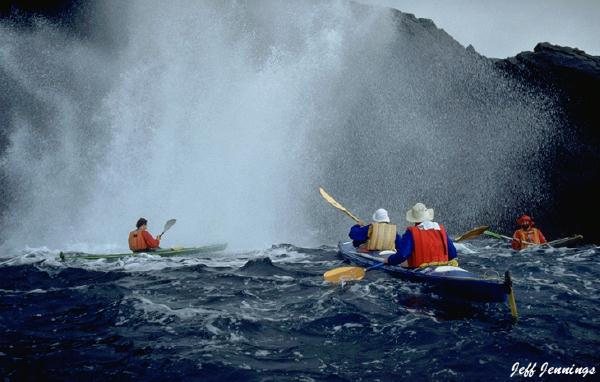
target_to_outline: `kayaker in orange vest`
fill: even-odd
[[[416,203],[406,214],[406,218],[408,222],[414,223],[414,226],[409,226],[401,239],[401,244],[396,253],[384,260],[384,264],[395,265],[399,264],[412,268],[417,268],[427,263],[444,263],[456,258],[457,254],[456,249],[442,225],[433,221],[434,217],[434,210],[421,203]]]
[[[131,251],[136,252],[140,252],[144,251],[153,250],[159,247],[160,243],[161,235],[158,235],[155,240],[147,230],[147,220],[144,218],[140,218],[136,224],[137,229],[129,233],[129,247]]]
[[[532,244],[541,244],[546,243],[546,239],[540,230],[534,227],[534,222],[532,218],[524,214],[517,219],[517,223],[521,228],[516,230],[513,235],[512,246],[513,249],[518,250],[524,249]]]
[[[400,237],[397,231],[397,226],[390,223],[390,219],[387,210],[380,208],[372,216],[373,222],[366,226],[364,222],[360,221],[350,229],[349,237],[353,240],[353,245],[363,251],[371,251],[396,250],[400,243]]]

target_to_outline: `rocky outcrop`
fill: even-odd
[[[24,27],[35,25],[36,20],[41,18],[59,23],[68,28],[71,28],[81,22],[83,14],[82,15],[83,6],[81,1],[67,0],[31,1],[8,0],[0,2],[0,19],[10,20],[16,25]]]
[[[579,49],[557,46],[547,43],[539,43],[532,52],[523,52],[514,57],[495,61],[495,65],[508,75],[542,91],[555,98],[562,123],[560,134],[545,170],[549,173],[551,196],[549,204],[537,221],[553,222],[547,232],[553,236],[565,235],[569,233],[580,233],[589,241],[600,242],[600,234],[596,228],[597,224],[596,220],[600,213],[600,202],[598,198],[596,185],[600,175],[600,57],[589,55]],[[524,212],[527,206],[520,206]]]

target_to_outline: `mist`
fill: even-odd
[[[405,32],[424,27],[390,10],[344,2],[187,2],[131,1],[125,7],[97,6],[95,26],[111,33],[112,45],[80,38],[42,21],[28,32],[5,24],[1,28],[0,70],[11,98],[6,116],[9,143],[2,158],[8,208],[3,217],[4,245],[15,247],[86,248],[126,247],[126,235],[140,216],[148,218],[150,231],[157,235],[168,218],[178,218],[178,224],[164,237],[166,245],[194,245],[225,240],[237,248],[260,248],[284,242],[319,246],[343,238],[350,223],[324,203],[315,191],[320,184],[366,219],[375,208],[386,207],[399,222],[405,210],[418,201],[432,205],[455,231],[480,219],[500,216],[512,199],[528,198],[534,206],[544,200],[544,172],[537,169],[554,136],[554,116],[547,112],[549,101],[500,76],[477,56],[430,34],[418,34],[416,39]],[[522,165],[534,169],[522,180],[517,173]]]

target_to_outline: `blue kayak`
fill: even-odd
[[[378,268],[395,276],[414,282],[421,282],[433,287],[433,291],[437,294],[461,300],[477,302],[504,302],[512,289],[512,284],[508,270],[504,280],[484,278],[459,267],[451,266],[434,266],[416,269],[412,269],[395,266],[386,265]],[[349,242],[339,242],[339,252],[344,259],[359,266],[368,267],[383,262],[384,257],[377,250],[366,253],[360,252]]]

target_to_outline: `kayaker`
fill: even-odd
[[[546,243],[546,239],[540,230],[534,227],[534,222],[532,218],[525,214],[517,219],[517,223],[521,228],[517,229],[513,234],[512,247],[515,250],[520,250],[525,248],[533,244],[541,244]]]
[[[393,254],[383,261],[385,264],[394,265],[400,264],[410,268],[416,268],[426,263],[444,263],[456,258],[457,254],[456,249],[442,225],[433,221],[434,215],[434,210],[426,207],[423,203],[416,203],[406,214],[406,218],[408,222],[414,223],[414,226],[409,226],[404,234],[402,235],[401,242],[396,254]]]
[[[139,218],[136,224],[136,230],[130,232],[128,240],[129,242],[129,248],[134,252],[140,252],[144,251],[153,250],[159,248],[161,236],[162,235],[158,235],[155,240],[147,230],[147,220],[144,218]]]
[[[351,228],[349,236],[353,241],[354,246],[364,251],[371,251],[394,250],[399,247],[401,238],[397,232],[397,226],[390,223],[390,219],[387,210],[381,208],[376,210],[372,217],[373,221],[370,225],[366,225],[361,220]]]

